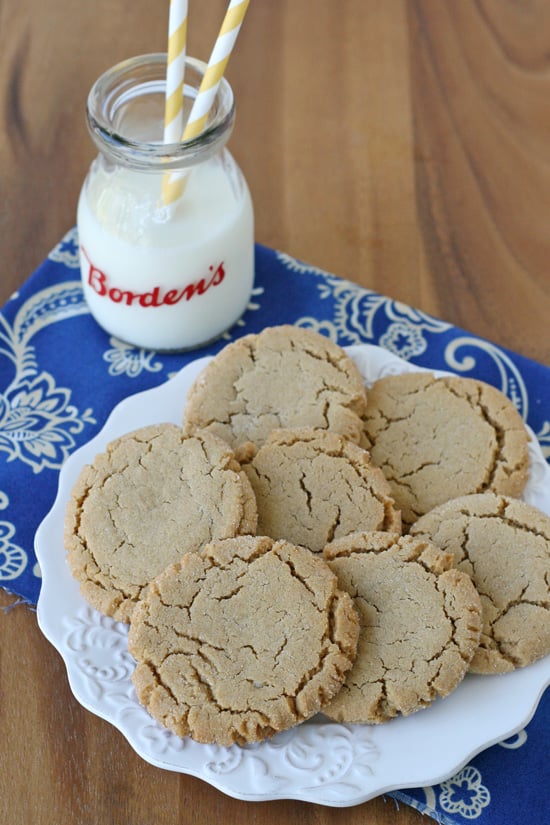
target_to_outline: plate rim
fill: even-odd
[[[470,747],[460,756],[447,757],[448,764],[435,775],[416,774],[410,781],[400,778],[348,796],[323,795],[323,786],[301,787],[294,792],[286,786],[280,791],[249,791],[223,780],[223,774],[204,775],[204,766],[197,768],[192,765],[176,765],[168,759],[153,756],[141,747],[134,732],[106,710],[102,710],[84,696],[78,679],[72,669],[72,660],[57,635],[59,628],[46,611],[46,602],[51,585],[46,555],[49,542],[56,543],[59,531],[58,514],[65,509],[68,494],[83,463],[83,456],[94,454],[117,435],[135,428],[125,423],[132,418],[133,410],[139,408],[138,418],[151,399],[163,398],[190,384],[214,356],[206,356],[192,361],[163,383],[128,396],[115,405],[99,431],[70,455],[60,471],[55,501],[40,524],[35,537],[36,556],[44,574],[37,604],[37,620],[41,631],[62,657],[72,693],[81,705],[119,730],[137,754],[146,761],[159,768],[196,776],[231,797],[245,801],[265,801],[279,799],[299,800],[334,807],[345,807],[361,804],[376,796],[393,791],[438,784],[451,776],[482,751],[514,735],[532,719],[542,696],[550,681],[550,655],[529,666],[506,674],[483,676],[467,675],[463,685],[486,679],[523,683],[530,680],[523,674],[543,672],[542,679],[531,687],[529,707],[518,712],[513,722],[502,731],[493,734],[488,740]],[[373,354],[383,357],[389,366],[404,371],[425,371],[440,375],[455,373],[415,365],[376,345],[361,344],[342,348],[357,362]],[[323,726],[349,731],[358,728],[370,731],[375,741],[380,730],[388,730],[397,723],[414,727],[414,721],[449,702],[460,687],[449,696],[438,700],[429,707],[409,717],[400,717],[381,726],[340,725],[326,721]],[[277,737],[267,743],[259,743],[257,748],[235,746],[217,749],[227,751],[237,748],[244,752],[270,746]],[[205,746],[186,739],[187,744],[182,750],[213,749],[217,746]],[[177,736],[165,731],[143,710],[153,727],[158,727],[164,735]],[[122,634],[126,626],[111,621]],[[291,738],[296,729],[277,736]],[[81,598],[85,609],[98,613]],[[179,420],[186,400],[182,394]],[[528,428],[534,443],[539,446],[535,434]],[[541,452],[541,456],[550,478],[550,469]],[[311,729],[317,722],[304,724]],[[444,754],[437,759],[440,763],[445,760]],[[526,685],[520,689],[524,697]],[[73,580],[73,589],[79,585]],[[366,385],[368,380],[362,372]]]

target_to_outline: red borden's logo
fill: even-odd
[[[93,264],[83,247],[82,252],[89,265],[87,280],[88,284],[98,296],[107,298],[114,303],[130,306],[150,307],[171,306],[177,304],[183,300],[189,301],[196,295],[201,295],[205,293],[211,288],[220,285],[225,277],[223,261],[216,266],[210,266],[208,276],[179,289],[172,289],[166,290],[159,286],[155,286],[151,290],[144,292],[137,292],[112,286],[107,275]]]

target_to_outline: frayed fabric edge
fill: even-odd
[[[36,612],[36,604],[33,602],[25,598],[10,590],[6,587],[2,585],[1,588],[8,596],[12,596],[16,599],[11,603],[2,607],[1,609],[4,614],[8,614],[15,608],[19,606],[23,605],[29,608],[32,612]]]
[[[418,800],[401,791],[395,791],[386,795],[394,800],[397,808],[399,808],[399,801],[400,801],[417,810],[423,815],[427,815],[436,821],[440,825],[449,825],[450,820],[446,817],[425,803],[423,803]]]

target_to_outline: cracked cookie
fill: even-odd
[[[469,576],[451,567],[453,558],[424,540],[378,532],[355,534],[333,542],[324,549],[324,557],[338,578],[339,586],[352,596],[359,615],[360,631],[356,662],[348,673],[341,691],[322,713],[339,722],[382,723],[399,714],[408,715],[454,690],[462,680],[478,645],[481,627],[481,606],[479,596]]]
[[[404,524],[410,524],[437,505],[457,496],[491,491],[503,495],[520,496],[528,479],[528,434],[521,417],[511,401],[497,389],[479,380],[453,376],[437,378],[432,373],[415,372],[388,376],[378,380],[368,391],[368,402],[364,425],[364,445],[371,453],[373,462],[382,468],[390,484],[396,503],[401,509]]]
[[[246,444],[236,453],[255,493],[258,512],[258,533],[302,545],[315,552],[320,552],[328,542],[352,532],[379,530],[401,532],[401,519],[392,497],[389,485],[380,469],[372,465],[368,452],[335,432],[305,428],[274,431],[260,448]]]
[[[550,653],[550,517],[538,509],[522,501],[487,493],[458,498],[441,505],[417,521],[411,529],[411,534],[431,541],[444,551],[452,554],[457,568],[471,575],[481,597],[483,625],[479,648],[470,666],[471,671],[482,673],[501,673],[525,666]]]
[[[307,329],[284,325],[265,329],[258,334],[250,334],[226,346],[205,368],[189,391],[184,414],[184,426],[191,431],[205,429],[220,436],[233,446],[249,441],[261,444],[273,429],[305,426],[334,430],[358,443],[361,435],[361,420],[366,404],[366,393],[359,370],[343,349],[324,336]]]
[[[255,532],[257,516],[253,492],[232,451],[222,440],[205,433],[189,437],[175,424],[157,424],[124,435],[110,443],[104,452],[83,468],[73,488],[66,512],[64,537],[71,574],[80,582],[82,595],[98,610],[123,622],[129,621],[136,601],[143,593],[152,578],[187,551],[198,550],[210,540]]]
[[[181,737],[189,735],[198,742],[226,745],[259,741],[299,723],[314,715],[336,694],[355,656],[358,636],[358,619],[349,595],[338,589],[336,577],[321,558],[283,541],[276,542],[266,537],[242,537],[209,544],[199,554],[188,554],[157,577],[133,613],[129,636],[129,648],[138,663],[132,678],[139,698],[154,718]]]

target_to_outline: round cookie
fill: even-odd
[[[135,604],[153,577],[187,551],[198,550],[212,538],[226,538],[255,531],[257,518],[254,496],[247,479],[227,444],[209,433],[186,437],[180,427],[171,424],[160,424],[142,428],[114,440],[91,464],[82,468],[66,510],[64,538],[71,573],[79,581],[83,596],[98,610],[123,622],[129,621]]]
[[[129,650],[138,662],[132,678],[139,698],[154,718],[180,736],[190,736],[198,742],[226,745],[259,741],[299,723],[315,714],[336,694],[355,656],[358,636],[358,619],[349,595],[338,589],[336,577],[323,560],[303,548],[264,537],[242,537],[209,544],[198,554],[188,554],[157,577],[134,611],[129,634]]]
[[[360,634],[356,661],[337,696],[323,712],[331,719],[344,722],[381,723],[399,714],[408,715],[454,690],[462,680],[477,647],[481,626],[481,608],[479,596],[469,576],[452,568],[452,557],[423,540],[378,532],[355,534],[333,542],[324,549],[324,557],[337,576],[340,587],[351,594],[359,614]]]
[[[525,666],[550,653],[550,517],[538,509],[522,501],[489,493],[456,498],[439,506],[416,522],[411,529],[411,534],[431,541],[444,551],[452,554],[456,566],[471,576],[481,596],[483,625],[479,647],[469,669],[478,673],[501,673]]]
[[[377,530],[401,532],[401,520],[383,472],[371,463],[369,453],[339,434],[323,430],[300,428],[273,431],[264,444],[258,449],[248,445],[237,452],[255,494],[258,513],[258,533],[305,546],[313,552],[320,552],[326,544],[334,539],[359,530]]]
[[[512,496],[520,496],[528,480],[528,434],[521,417],[511,401],[495,387],[474,379],[454,376],[436,378],[432,373],[410,372],[385,377],[377,381],[369,391],[363,443],[371,453],[373,462],[382,468],[390,483],[394,497],[401,510],[404,524],[410,524],[437,505],[457,496],[491,491]]]
[[[228,345],[208,364],[189,391],[184,414],[184,426],[191,431],[203,428],[220,436],[233,446],[249,441],[260,445],[274,428],[306,426],[334,430],[357,442],[361,436],[361,418],[366,408],[366,396],[362,378],[355,364],[340,347],[322,335],[307,329],[285,325],[265,329],[258,334],[250,334]]]

